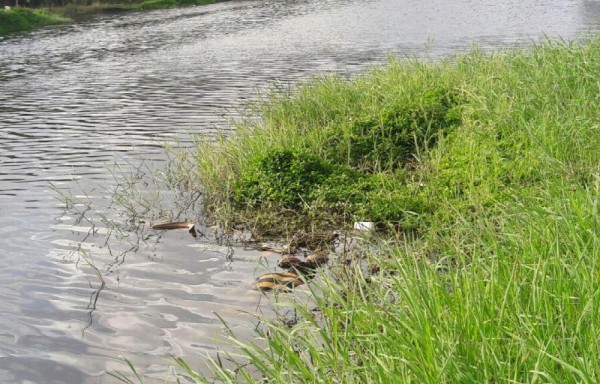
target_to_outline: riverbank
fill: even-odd
[[[51,12],[61,16],[70,18],[74,20],[82,20],[100,14],[120,13],[138,10],[145,10],[171,8],[175,7],[196,6],[206,5],[224,1],[226,0],[147,0],[145,1],[137,1],[125,3],[96,3],[92,5],[71,4],[65,6],[52,8]]]
[[[4,8],[0,10],[0,36],[8,35],[8,34],[16,32],[27,31],[50,25],[65,24],[71,22],[71,20],[42,10],[34,10],[23,8]]]
[[[86,5],[75,3],[59,7],[33,9],[20,7],[0,9],[0,36],[4,36],[12,33],[28,31],[50,25],[66,24],[75,21],[80,21],[94,16],[100,14],[110,14],[126,12],[138,10],[146,10],[179,7],[214,4],[226,0],[148,0],[125,3],[95,3],[91,5]]]
[[[253,229],[258,236],[272,235],[290,238],[294,233],[347,228],[355,221],[376,221],[394,241],[378,245],[379,252],[364,259],[336,265],[313,286],[319,311],[297,306],[301,319],[291,326],[268,320],[258,343],[243,344],[244,357],[251,363],[232,371],[212,362],[219,382],[253,382],[257,372],[271,383],[347,382],[351,383],[438,382],[595,382],[600,380],[600,350],[597,337],[600,324],[600,130],[600,86],[600,37],[581,44],[546,42],[528,50],[489,54],[478,52],[440,62],[392,59],[389,64],[351,80],[333,77],[312,80],[287,93],[275,92],[265,96],[253,112],[260,117],[239,122],[236,134],[211,141],[199,141],[195,152],[186,156],[196,164],[208,214],[220,223],[237,223]]]

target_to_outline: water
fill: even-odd
[[[243,336],[252,335],[253,316],[265,307],[250,283],[263,269],[257,261],[265,255],[191,238],[185,231],[153,232],[143,223],[127,228],[128,213],[116,204],[111,207],[111,194],[119,181],[111,175],[116,163],[125,174],[160,168],[168,160],[160,146],[167,141],[187,146],[190,132],[209,135],[230,128],[225,117],[236,116],[238,106],[273,82],[286,87],[291,83],[319,73],[355,74],[374,64],[384,63],[388,54],[434,58],[468,50],[474,43],[486,49],[528,45],[547,36],[579,40],[599,29],[600,2],[580,0],[492,1],[344,0],[230,1],[210,6],[102,16],[78,24],[49,28],[0,40],[0,320],[0,382],[29,383],[84,383],[115,382],[105,371],[128,371],[119,354],[127,358],[153,382],[168,376],[169,355],[185,356],[192,365],[205,372],[199,357],[226,347],[219,338],[222,328],[217,312]],[[58,189],[80,203],[68,209],[56,198]],[[80,256],[91,255],[106,286]],[[167,191],[161,199],[176,201],[178,197]],[[117,230],[106,224],[105,219],[119,224]],[[152,193],[151,186],[139,193]]]

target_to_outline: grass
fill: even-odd
[[[199,172],[207,197],[205,204],[208,213],[223,222],[250,222],[255,218],[257,232],[274,228],[287,228],[291,215],[279,214],[292,209],[301,219],[291,225],[291,230],[305,230],[309,227],[341,227],[355,220],[384,221],[406,230],[418,227],[421,214],[429,211],[429,204],[414,173],[408,171],[417,164],[416,156],[453,131],[460,124],[463,92],[455,80],[423,63],[401,64],[393,60],[388,69],[376,69],[369,74],[350,81],[335,77],[317,79],[302,86],[289,95],[273,91],[255,106],[255,113],[261,117],[258,121],[247,120],[239,124],[235,136],[220,137],[217,143],[208,140],[198,142],[196,156]],[[288,184],[286,188],[272,188],[275,179]],[[294,157],[294,161],[281,161],[286,152]]]
[[[367,259],[347,265],[336,265],[312,287],[319,312],[300,305],[301,321],[289,327],[271,319],[255,343],[234,340],[241,349],[242,364],[229,370],[212,360],[215,378],[202,377],[180,360],[183,370],[198,382],[255,382],[259,377],[270,383],[522,383],[592,383],[600,381],[600,67],[600,36],[583,43],[545,42],[528,49],[486,54],[478,51],[440,62],[390,59],[389,64],[352,79],[330,77],[313,79],[289,92],[272,92],[255,105],[254,116],[239,123],[235,134],[211,141],[199,139],[195,152],[187,155],[195,162],[205,193],[205,208],[214,220],[260,227],[262,233],[279,234],[313,226],[343,225],[382,213],[381,220],[398,235],[395,241]],[[385,211],[397,212],[388,221]],[[344,188],[335,191],[335,179]]]
[[[44,26],[70,23],[74,20],[81,20],[102,13],[115,13],[126,12],[134,10],[146,10],[190,6],[213,4],[223,0],[149,0],[145,1],[135,0],[126,0],[119,2],[96,2],[89,6],[87,1],[74,1],[64,6],[45,9],[33,9],[18,7],[7,10],[3,8],[0,9],[0,36],[6,35],[17,32],[30,31]]]
[[[40,10],[34,10],[23,8],[14,8],[8,9],[0,8],[0,37],[12,33],[31,30],[45,26],[69,23],[69,19],[62,17]]]
[[[583,46],[549,42],[525,52],[513,52],[488,56],[477,51],[455,60],[435,63],[391,60],[388,65],[351,80],[334,77],[319,78],[300,86],[291,93],[272,92],[254,107],[257,119],[239,122],[236,135],[220,137],[217,141],[199,140],[194,156],[205,191],[207,212],[222,221],[250,221],[255,217],[291,208],[314,221],[330,218],[341,224],[353,221],[378,219],[393,222],[401,228],[424,227],[449,212],[439,208],[451,202],[458,210],[484,208],[524,188],[536,188],[539,182],[569,178],[568,182],[589,182],[589,168],[596,167],[598,138],[595,122],[599,115],[592,103],[598,90],[593,78],[596,39]],[[268,165],[287,151],[300,159],[312,159],[303,170],[290,168],[300,166],[295,162],[281,163],[279,170]],[[289,184],[287,195],[275,198],[267,186],[278,178]],[[339,179],[341,187],[333,191],[329,177],[313,178],[316,164]],[[397,214],[386,217],[381,213],[397,209]],[[331,194],[346,197],[332,202]],[[282,217],[279,223],[268,222],[269,227],[288,220]],[[354,197],[365,196],[359,203]],[[573,55],[580,60],[572,63]]]
[[[344,283],[327,280],[317,295],[319,315],[301,307],[305,320],[289,329],[271,320],[268,330],[259,335],[267,347],[250,344],[243,344],[243,355],[268,383],[392,383],[475,383],[514,382],[595,383],[600,376],[599,323],[598,257],[600,253],[599,214],[587,208],[598,205],[598,195],[579,191],[560,201],[554,199],[544,200],[545,204],[506,206],[514,215],[499,221],[480,220],[465,227],[477,234],[472,243],[458,246],[458,238],[453,240],[454,252],[444,253],[452,262],[452,268],[447,269],[423,259],[419,249],[403,248],[390,249],[371,260],[385,266],[389,273],[372,277],[368,282],[359,270],[353,270],[352,280]],[[224,382],[255,382],[257,375],[242,365],[237,371],[221,369],[216,363],[217,380]],[[481,248],[479,252],[466,252],[471,247]],[[548,210],[555,216],[548,218]]]
[[[78,20],[87,18],[100,13],[117,13],[126,12],[134,10],[147,10],[191,6],[212,4],[225,0],[149,0],[145,1],[135,0],[113,1],[95,3],[92,5],[87,5],[87,2],[79,2],[75,1],[65,6],[52,8],[53,13]]]

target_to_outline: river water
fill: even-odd
[[[194,239],[184,231],[154,232],[138,217],[134,225],[125,203],[114,204],[114,191],[143,197],[159,187],[144,184],[147,176],[168,162],[161,144],[189,145],[189,133],[205,135],[230,128],[227,117],[236,116],[239,106],[271,84],[288,87],[292,82],[323,73],[357,74],[372,64],[384,63],[390,53],[402,56],[437,58],[468,50],[474,44],[486,49],[528,45],[547,36],[579,40],[599,30],[600,2],[581,0],[432,1],[408,0],[268,0],[226,2],[208,6],[100,16],[77,24],[49,28],[0,39],[0,383],[114,383],[107,371],[129,372],[120,355],[130,360],[149,382],[161,382],[169,372],[170,355],[182,356],[204,373],[201,357],[227,347],[219,337],[223,328],[216,312],[243,336],[251,337],[255,314],[261,313],[265,301],[251,287],[252,279],[273,263],[272,256],[220,245],[209,239]],[[164,218],[178,197],[168,190],[153,201],[165,205]],[[139,182],[122,191],[120,173]],[[146,212],[148,222],[160,219],[160,214]]]

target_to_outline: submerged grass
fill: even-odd
[[[257,343],[242,343],[242,355],[251,363],[231,371],[214,362],[215,380],[229,382],[307,383],[480,383],[509,382],[592,383],[600,380],[600,60],[600,37],[581,43],[545,42],[528,50],[486,54],[477,51],[451,60],[436,62],[390,60],[389,64],[351,80],[334,77],[315,79],[286,94],[274,92],[256,105],[257,119],[241,122],[235,135],[220,138],[215,142],[199,141],[194,156],[206,195],[206,210],[217,220],[256,223],[256,217],[267,218],[261,225],[274,233],[283,228],[296,216],[295,229],[317,222],[327,225],[374,217],[375,212],[401,212],[390,219],[396,229],[413,228],[411,241],[401,241],[370,257],[369,264],[378,266],[371,275],[359,268],[337,266],[314,288],[319,312],[298,306],[305,319],[290,328],[272,321]],[[193,373],[188,365],[181,364],[198,383],[212,380]],[[380,187],[363,190],[364,181],[378,180]],[[336,193],[332,175],[338,177],[343,188]],[[335,203],[335,193],[344,198]]]

